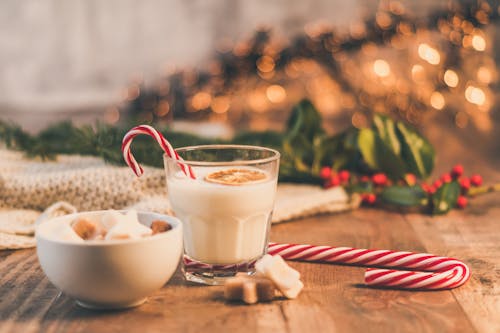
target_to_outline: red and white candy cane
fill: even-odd
[[[470,271],[467,265],[456,259],[429,254],[398,251],[361,249],[345,247],[337,247],[291,244],[269,243],[268,254],[279,255],[288,260],[293,260],[348,264],[389,268],[399,268],[412,269],[412,271],[374,268],[368,269],[365,273],[365,283],[372,286],[405,289],[411,289],[430,290],[455,288],[465,283],[470,278]]]
[[[179,161],[179,165],[184,173],[191,178],[196,179],[192,169],[189,165],[182,163],[183,160],[159,131],[148,125],[140,125],[133,128],[126,133],[123,139],[121,148],[122,150],[123,157],[129,167],[131,167],[135,174],[139,177],[144,173],[143,168],[138,163],[132,154],[130,147],[133,140],[137,135],[144,134],[148,135],[154,138],[160,146],[169,157],[174,158]]]

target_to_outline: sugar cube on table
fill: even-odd
[[[277,255],[273,256],[266,254],[261,259],[256,262],[255,267],[257,275],[269,278],[286,298],[296,298],[302,289],[304,284],[300,280],[300,273],[288,265],[281,256]]]
[[[242,301],[248,304],[253,304],[259,302],[264,302],[271,301],[275,295],[275,286],[269,279],[255,276],[249,276],[243,273],[238,273],[235,277],[227,280],[224,286],[224,295],[227,300],[234,301]]]

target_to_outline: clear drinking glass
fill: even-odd
[[[177,160],[164,155],[168,195],[174,213],[182,221],[184,228],[184,249],[183,272],[186,280],[211,285],[223,284],[225,279],[241,272],[254,273],[253,264],[267,252],[269,233],[276,192],[280,154],[276,150],[255,146],[231,145],[205,145],[180,148],[175,150],[184,160],[182,165]],[[194,173],[194,179],[183,172],[183,168]]]

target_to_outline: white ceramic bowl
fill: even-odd
[[[79,305],[89,308],[123,308],[141,305],[151,293],[160,288],[171,278],[179,263],[182,251],[182,223],[174,217],[154,213],[138,212],[138,218],[141,223],[148,226],[155,220],[163,220],[171,224],[172,229],[166,232],[136,240],[89,241],[83,243],[75,243],[57,239],[56,229],[63,223],[71,223],[77,216],[86,216],[91,217],[101,215],[105,211],[95,211],[72,214],[51,219],[39,225],[36,230],[37,252],[41,267],[51,282],[59,289],[71,297],[76,299]]]

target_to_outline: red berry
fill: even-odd
[[[329,167],[322,167],[320,171],[320,177],[325,180],[329,179],[331,175],[331,168]]]
[[[436,192],[436,188],[432,185],[430,185],[426,183],[422,183],[421,186],[423,190],[427,193],[432,194]]]
[[[462,190],[467,191],[470,189],[471,183],[469,179],[469,178],[464,177],[466,178],[464,178],[460,179],[460,185],[462,189]]]
[[[374,204],[376,201],[376,195],[372,193],[366,193],[362,194],[362,201],[370,205]]]
[[[370,181],[370,177],[365,175],[363,176],[361,176],[360,181],[362,182],[366,182]]]
[[[412,186],[416,184],[417,179],[415,175],[411,173],[409,173],[404,176],[404,178],[405,180],[408,185]]]
[[[458,164],[454,166],[451,171],[451,175],[456,179],[463,175],[464,169],[462,165],[460,164]]]
[[[433,183],[433,187],[437,190],[439,188],[443,185],[443,182],[442,181],[438,179],[439,180],[437,180]]]
[[[470,176],[470,183],[474,186],[479,186],[481,185],[483,181],[481,176],[477,174]]]
[[[325,182],[325,188],[330,188],[336,186],[337,186],[341,183],[340,182],[339,178],[337,174],[332,174],[330,178]]]
[[[468,202],[468,198],[462,195],[460,196],[459,196],[456,203],[457,207],[462,209],[466,207]]]
[[[452,181],[452,178],[450,174],[448,173],[441,175],[441,181],[444,183],[448,183]]]
[[[374,204],[376,201],[376,195],[372,193],[371,193],[369,194],[368,194],[366,198],[366,202],[369,204]]]
[[[387,176],[383,173],[377,173],[372,176],[372,180],[375,185],[382,186],[386,185],[388,180]]]
[[[349,171],[345,170],[340,170],[338,174],[340,181],[343,183],[348,181],[350,177],[350,175]]]

